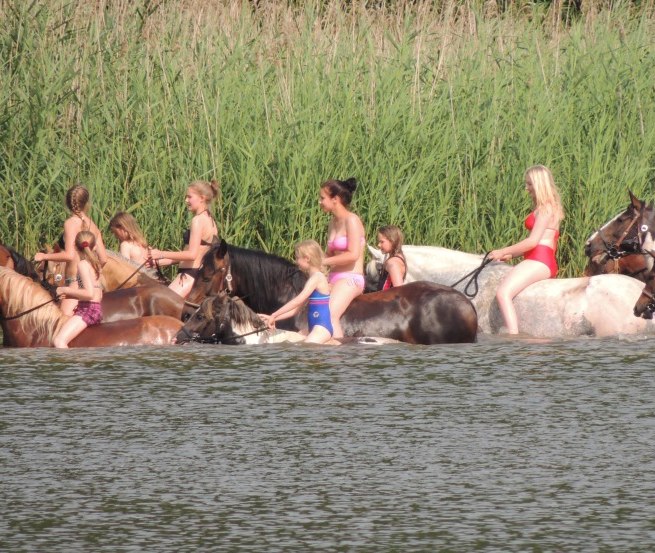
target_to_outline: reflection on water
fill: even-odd
[[[213,550],[284,551],[432,551],[439,550],[560,551],[643,550],[655,544],[655,483],[652,348],[642,340],[514,341],[487,338],[477,344],[452,346],[351,346],[339,348],[291,346],[237,347],[204,346],[59,352],[51,350],[0,350],[0,462],[3,501],[0,505],[0,549],[10,551],[186,551]]]

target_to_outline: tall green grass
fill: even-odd
[[[523,237],[522,220],[530,207],[521,178],[526,167],[539,162],[552,168],[561,190],[566,211],[559,256],[565,277],[579,274],[584,264],[583,242],[594,229],[628,203],[627,189],[652,200],[655,175],[655,91],[651,69],[655,66],[655,16],[653,2],[594,4],[581,14],[562,10],[562,4],[512,3],[503,13],[487,2],[399,2],[376,5],[332,1],[303,3],[215,1],[159,2],[151,0],[88,3],[81,0],[0,0],[0,17],[7,32],[0,35],[0,240],[28,254],[58,236],[64,216],[63,193],[74,181],[84,182],[92,191],[94,219],[103,227],[117,210],[129,210],[138,218],[151,242],[163,248],[177,248],[188,218],[182,200],[187,183],[198,178],[218,178],[223,188],[216,214],[225,237],[235,243],[289,256],[295,241],[306,238],[325,239],[326,217],[318,208],[318,187],[325,179],[356,176],[360,183],[353,206],[365,222],[370,243],[378,226],[394,222],[406,230],[407,242],[483,252]]]

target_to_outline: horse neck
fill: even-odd
[[[306,276],[292,264],[280,257],[265,253],[236,247],[230,245],[229,250],[231,271],[233,278],[233,294],[243,298],[244,302],[256,312],[265,313],[271,313],[300,292],[306,281]]]
[[[158,283],[156,280],[142,273],[139,266],[128,261],[113,252],[108,252],[108,257],[106,265],[102,268],[102,275],[105,290],[110,291],[115,290],[120,286],[121,288]]]
[[[448,284],[481,266],[484,255],[474,254],[439,247],[427,246],[410,246],[403,247],[407,262],[408,276],[413,280],[431,280]]]

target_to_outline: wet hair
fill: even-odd
[[[215,180],[207,181],[200,180],[196,180],[189,184],[188,188],[193,190],[202,197],[204,198],[207,204],[211,204],[217,197],[219,193],[220,187],[219,183]]]
[[[535,209],[543,208],[548,212],[554,215],[559,222],[564,218],[564,214],[558,189],[556,187],[552,173],[548,168],[542,165],[536,165],[527,169],[524,175],[525,182],[531,183],[534,191],[535,199]]]
[[[384,236],[391,243],[392,249],[390,256],[398,255],[399,254],[404,256],[402,249],[404,237],[403,233],[400,228],[394,225],[387,225],[379,228],[377,233]]]
[[[66,196],[66,204],[69,210],[74,214],[79,215],[85,211],[88,205],[90,196],[87,188],[80,184],[76,184],[68,189]]]
[[[319,243],[314,240],[305,240],[296,244],[295,249],[295,253],[296,257],[307,257],[309,261],[310,266],[324,272],[326,268],[324,264],[324,253]]]
[[[91,231],[80,231],[75,238],[75,246],[79,253],[80,260],[85,260],[89,262],[93,268],[96,274],[99,279],[101,271],[101,265],[94,251],[96,244],[96,237]]]
[[[345,207],[349,206],[352,200],[352,197],[357,187],[357,181],[353,176],[343,181],[339,180],[330,180],[323,182],[320,188],[327,190],[328,194],[333,198],[338,196]]]
[[[143,233],[136,220],[132,215],[126,212],[118,211],[112,218],[109,223],[109,229],[120,229],[125,232],[128,240],[136,243],[143,247],[147,247],[148,245]]]

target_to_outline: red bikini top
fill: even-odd
[[[524,225],[527,230],[532,230],[534,226],[536,218],[535,213],[535,211],[533,211],[526,217]],[[549,229],[554,231],[555,233],[554,241],[557,241],[560,235],[559,230],[555,229]]]

